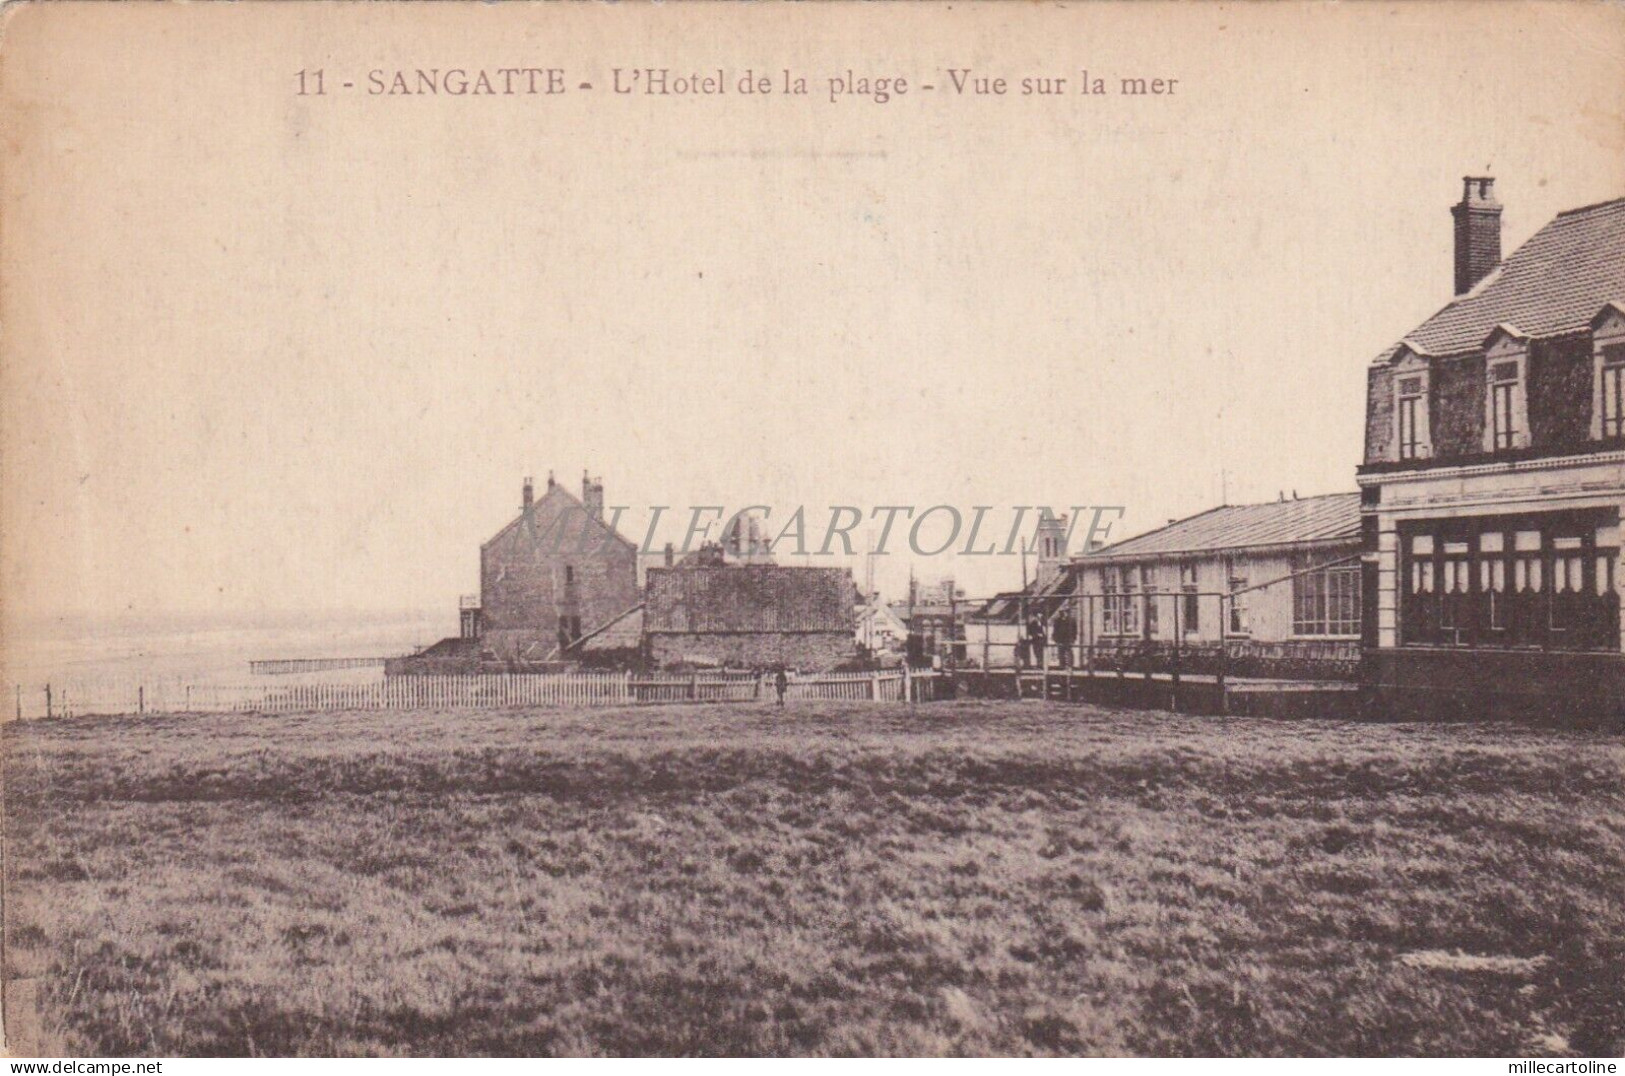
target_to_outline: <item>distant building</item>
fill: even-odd
[[[653,567],[647,570],[643,627],[648,660],[659,667],[699,666],[765,669],[783,667],[803,671],[828,671],[856,658],[854,607],[858,596],[850,572],[845,569],[722,563],[720,548],[713,557],[691,556],[673,567]]]
[[[1196,644],[1224,641],[1270,645],[1271,655],[1290,661],[1296,651],[1327,653],[1326,641],[1339,641],[1351,664],[1358,656],[1361,602],[1359,494],[1348,493],[1215,508],[1076,558],[1067,568],[1062,582],[1038,593],[1051,604],[1073,593],[1090,596],[1078,617],[1079,638],[1107,648],[1135,643]]]
[[[876,594],[869,602],[858,604],[855,608],[855,638],[859,646],[872,654],[902,652],[906,644],[908,628]]]
[[[1169,654],[1178,646],[1191,658],[1215,656],[1222,641],[1237,670],[1272,676],[1351,676],[1358,663],[1361,608],[1361,543],[1359,494],[1348,493],[1215,508],[1058,564],[1054,560],[1065,549],[1041,544],[1038,576],[1027,590],[996,595],[966,618],[965,649],[971,662],[995,668],[1015,664],[1033,616],[1045,620],[1046,664],[1058,665],[1056,620],[1063,615],[1073,624],[1072,665]],[[1027,664],[1039,664],[1038,654],[1027,653]]]
[[[584,475],[580,500],[573,496],[549,476],[541,498],[534,498],[530,480],[524,481],[520,514],[481,547],[481,574],[479,646],[484,660],[511,665],[560,660],[574,643],[627,613],[643,599],[638,588],[636,546],[604,520],[604,486]]]
[[[1062,608],[1057,595],[1071,592],[1076,581],[1068,575],[1068,516],[1046,513],[1037,522],[1030,550],[1036,554],[1033,579],[1023,591],[1002,592],[968,610],[961,620],[959,658],[979,667],[997,668],[1015,666],[1021,653],[1020,643],[1025,634],[1028,620],[1035,614],[1047,617]],[[1082,609],[1074,612],[1075,617],[1082,617]]]
[[[910,579],[908,599],[889,603],[890,614],[906,627],[912,640],[908,645],[911,662],[927,663],[932,657],[946,658],[955,653],[953,644],[962,637],[962,619],[966,611],[966,593],[951,576],[928,582]]]
[[[1621,514],[1625,507],[1625,198],[1561,213],[1503,262],[1500,258],[1500,206],[1489,177],[1469,177],[1455,215],[1455,298],[1377,358],[1369,370],[1364,465],[1359,469],[1366,555],[1365,677],[1373,698],[1386,709],[1480,715],[1492,709],[1608,711],[1625,707]]]

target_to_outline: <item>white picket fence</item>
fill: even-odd
[[[278,713],[353,710],[441,709],[550,706],[579,707],[650,703],[771,701],[776,693],[772,675],[745,673],[651,674],[604,673],[566,673],[542,675],[401,676],[370,682],[267,684],[95,682],[12,687],[15,718],[125,714],[249,712]],[[945,691],[938,672],[875,671],[792,676],[786,699],[895,702],[934,700]]]

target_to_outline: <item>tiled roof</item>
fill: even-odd
[[[1298,499],[1239,506],[1222,506],[1104,548],[1078,559],[1083,564],[1096,557],[1148,557],[1177,554],[1209,552],[1322,541],[1358,540],[1360,533],[1360,494],[1342,493]]]
[[[645,623],[649,632],[853,632],[856,589],[847,569],[760,565],[735,565],[723,567],[650,568],[647,574]]]
[[[1425,354],[1449,354],[1478,348],[1498,324],[1508,324],[1526,336],[1541,337],[1583,329],[1608,301],[1625,301],[1625,197],[1562,213],[1535,234],[1469,293],[1454,300],[1404,338]],[[1392,356],[1392,347],[1378,361]]]

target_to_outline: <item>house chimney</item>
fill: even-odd
[[[673,542],[666,542],[664,548],[664,565],[667,569],[673,567],[675,562],[675,551]]]
[[[583,491],[582,502],[589,515],[596,520],[602,520],[604,504],[604,488],[601,480],[592,480],[584,470],[582,487]]]
[[[1501,219],[1502,207],[1495,197],[1493,177],[1465,177],[1462,201],[1451,209],[1454,220],[1454,282],[1456,295],[1466,294],[1501,263]]]
[[[556,485],[554,474],[550,469],[547,478],[547,488],[551,491]]]
[[[525,477],[523,481],[522,490],[522,511],[527,512],[531,509],[534,500],[533,485],[533,481],[531,477]]]

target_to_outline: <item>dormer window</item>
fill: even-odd
[[[1593,322],[1593,345],[1594,379],[1591,437],[1610,440],[1625,439],[1625,309],[1616,303],[1609,303]]]
[[[1399,378],[1397,389],[1397,406],[1399,437],[1398,441],[1400,458],[1406,460],[1424,457],[1426,414],[1425,378],[1420,375]]]
[[[1604,438],[1625,438],[1625,346],[1609,349],[1615,353],[1611,356],[1606,356],[1601,368],[1602,400],[1602,433]]]
[[[1490,396],[1492,449],[1498,451],[1514,448],[1516,433],[1514,414],[1514,399],[1519,385],[1518,364],[1510,361],[1495,364],[1490,371]]]
[[[1486,375],[1483,450],[1487,452],[1502,452],[1529,446],[1526,378],[1528,341],[1509,327],[1501,326],[1492,333],[1485,349]]]
[[[1625,439],[1625,342],[1611,344],[1599,344],[1596,351],[1596,374],[1599,392],[1598,410],[1600,436],[1605,439]]]

